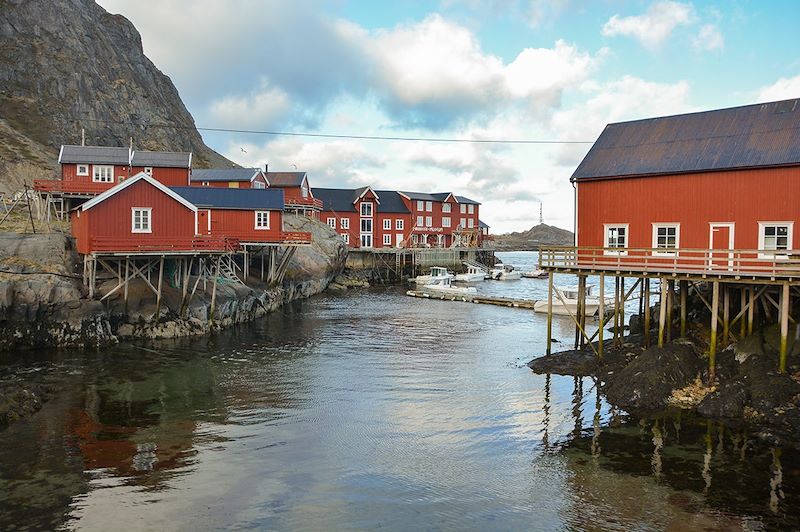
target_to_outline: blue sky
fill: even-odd
[[[234,0],[163,0],[157,3],[128,0],[98,0],[108,11],[129,17],[141,33],[145,53],[174,82],[198,126],[256,130],[472,139],[594,140],[609,122],[741,105],[800,96],[800,57],[796,27],[800,3],[792,1],[746,1],[714,2],[618,0],[456,0],[387,2],[339,0],[320,1]],[[540,145],[469,144],[304,138],[203,132],[207,144],[240,164],[308,170],[312,186],[354,187],[364,185],[405,190],[453,191],[483,202],[481,216],[496,233],[526,229],[538,222],[539,202],[544,204],[545,222],[572,229],[573,203],[569,177],[590,146],[586,144]]]

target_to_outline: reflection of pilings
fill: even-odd
[[[702,479],[704,479],[705,483],[704,493],[707,493],[711,486],[712,479],[710,466],[712,455],[711,421],[707,421],[707,430],[704,439],[706,446],[703,463]]]
[[[784,498],[784,493],[782,489],[782,469],[780,457],[781,457],[781,449],[776,448],[772,448],[772,455],[773,459],[772,464],[772,476],[770,479],[770,509],[773,513],[777,514],[779,510],[780,500]]]
[[[652,442],[654,446],[651,461],[651,466],[655,477],[660,478],[662,474],[662,452],[664,444],[664,435],[661,429],[658,418],[653,422],[652,430]]]
[[[542,442],[545,450],[549,450],[549,434],[550,412],[551,374],[546,374],[545,387],[545,392],[543,410],[544,433]]]
[[[583,381],[581,377],[574,377],[574,381],[573,400],[572,399],[573,407],[572,412],[575,419],[574,437],[579,437],[581,432],[583,419],[582,418],[581,406],[583,393],[582,388]]]
[[[600,427],[601,411],[601,402],[599,381],[595,380],[596,397],[594,418],[593,419],[593,435],[591,445],[591,454],[595,459],[599,456],[601,449],[599,443],[599,439],[601,431]],[[601,293],[601,299],[602,297],[602,291]]]

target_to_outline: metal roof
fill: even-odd
[[[481,220],[478,220],[478,222],[479,228],[484,229],[488,229],[490,226]]]
[[[60,164],[82,163],[109,164],[128,166],[130,161],[130,153],[129,148],[121,147],[87,146],[62,145],[60,152],[59,161]]]
[[[264,173],[258,168],[216,168],[212,169],[193,169],[191,179],[192,182],[215,181],[251,181],[257,173]]]
[[[266,178],[270,187],[298,187],[302,185],[302,183],[306,176],[306,172],[266,172]]]
[[[380,200],[380,205],[377,210],[382,213],[401,213],[405,214],[410,212],[405,203],[401,195],[397,191],[385,190],[376,190],[374,191]]]
[[[228,209],[261,210],[284,210],[284,195],[281,189],[237,189],[194,186],[196,187],[169,187],[173,191],[197,207]]]
[[[480,205],[480,202],[471,199],[463,196],[455,196],[455,197],[458,202],[458,203],[465,204],[471,204]]]
[[[353,202],[358,195],[355,189],[344,189],[322,188],[313,187],[312,191],[315,198],[322,201],[324,211],[347,212],[355,212],[355,208]]]
[[[449,192],[437,193],[429,193],[411,192],[404,191],[400,192],[412,200],[434,201],[440,202],[445,200],[450,194]]]
[[[131,160],[131,166],[152,167],[191,168],[191,164],[192,152],[143,151],[135,150],[132,155]]]
[[[604,130],[573,174],[571,180],[599,178],[670,174],[746,168],[800,165],[800,100],[794,99],[725,109],[610,124]]]

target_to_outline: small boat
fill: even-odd
[[[536,269],[531,271],[522,273],[522,277],[527,278],[548,278],[548,272],[544,270]]]
[[[452,279],[440,276],[439,277],[433,278],[431,282],[423,285],[422,289],[438,294],[451,294],[456,295],[477,294],[477,289],[474,287],[458,287],[452,286]]]
[[[516,271],[512,265],[496,264],[490,271],[490,275],[491,279],[496,280],[516,280],[522,278],[522,272]]]
[[[554,291],[558,293],[553,295],[552,312],[555,315],[568,315],[571,313],[573,316],[577,314],[578,300],[578,287],[554,287]],[[584,315],[589,317],[593,316],[598,312],[600,301],[599,297],[591,294],[593,285],[587,285],[584,306]],[[534,306],[534,312],[547,313],[548,301],[546,299],[535,302]],[[613,305],[613,299],[605,298],[605,307],[610,309]],[[561,299],[557,296],[561,294]]]
[[[426,284],[432,281],[440,279],[447,279],[451,280],[455,277],[448,272],[446,268],[442,267],[431,267],[430,274],[428,275],[420,275],[414,278],[414,282],[418,284]]]
[[[465,273],[456,274],[454,280],[457,282],[468,282],[466,283],[479,282],[485,280],[487,274],[484,270],[476,266],[468,265],[467,268],[467,272]]]

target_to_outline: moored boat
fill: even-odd
[[[449,273],[446,268],[442,267],[431,267],[429,275],[419,275],[412,280],[418,284],[425,284],[441,279],[447,279],[451,280],[454,278],[453,274]]]
[[[547,278],[548,272],[544,270],[536,269],[528,272],[522,272],[522,277],[527,278]]]
[[[452,279],[440,276],[439,277],[433,278],[431,282],[423,285],[422,289],[435,293],[442,293],[458,295],[477,294],[477,289],[474,287],[460,287],[452,286]]]
[[[554,291],[552,305],[552,313],[555,315],[576,315],[578,311],[578,288],[574,287],[553,287]],[[600,304],[600,298],[591,294],[592,285],[587,285],[584,306],[584,316],[593,316],[598,312]],[[546,299],[535,302],[534,306],[534,311],[542,313],[548,313],[548,301]],[[613,305],[613,300],[606,298],[604,304],[606,308],[610,309]]]
[[[455,275],[455,281],[460,282],[468,282],[466,283],[479,282],[485,280],[487,273],[482,269],[472,265],[467,265],[467,272],[458,274]]]
[[[498,262],[490,271],[490,275],[491,279],[496,280],[516,280],[522,278],[522,272],[513,269],[515,268],[511,265],[505,265]]]

